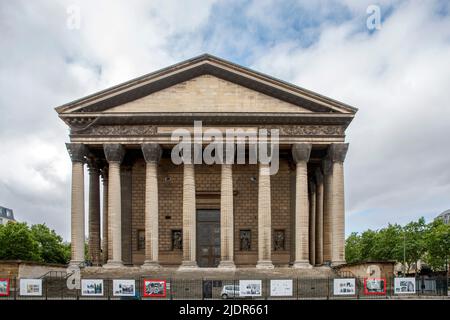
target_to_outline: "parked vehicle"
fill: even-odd
[[[241,297],[240,296],[239,291],[239,286],[237,285],[227,285],[223,286],[221,294],[222,299],[237,298]]]

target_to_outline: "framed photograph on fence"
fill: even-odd
[[[239,283],[239,295],[242,297],[246,297],[261,296],[262,294],[262,281],[260,280],[240,280]]]
[[[143,284],[143,296],[146,297],[166,297],[166,281],[164,280],[144,279]]]
[[[365,278],[364,281],[364,294],[367,295],[385,295],[386,293],[386,279],[384,278]]]
[[[293,295],[293,280],[291,279],[287,279],[281,280],[271,280],[270,283],[270,295],[273,296],[280,296],[289,297]]]
[[[0,296],[9,296],[10,292],[10,280],[8,279],[0,279]]]
[[[134,280],[133,280],[113,279],[113,295],[116,296],[135,296],[135,280]]]
[[[23,296],[41,296],[42,294],[42,279],[20,279],[20,295]]]
[[[81,292],[82,296],[103,296],[103,286],[104,288],[103,280],[99,279],[82,279],[81,282]]]
[[[336,295],[355,295],[356,293],[356,283],[355,278],[341,278],[339,279],[334,279],[333,284],[333,294]]]
[[[394,281],[394,293],[397,294],[415,294],[416,292],[416,279],[412,277],[410,278],[395,278]]]

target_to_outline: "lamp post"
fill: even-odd
[[[403,245],[403,275],[405,278],[406,274],[406,233],[404,230],[403,234],[404,238]]]

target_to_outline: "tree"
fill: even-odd
[[[346,261],[349,263],[357,262],[362,260],[361,253],[361,236],[358,235],[358,233],[354,232],[346,239],[345,252]]]
[[[39,261],[43,261],[39,254],[39,245],[32,235],[26,223],[14,223],[10,222],[5,225],[0,225],[0,259],[5,260],[14,260],[18,259],[22,260]]]
[[[70,257],[70,247],[63,243],[62,237],[56,234],[55,230],[51,230],[44,224],[36,224],[31,227],[31,233],[32,237],[36,240],[39,245],[39,255],[42,261],[49,263],[58,263],[65,264],[69,261]]]
[[[33,225],[30,229],[26,223],[9,223],[6,225],[0,225],[0,260],[22,260],[42,262],[66,264],[69,260],[70,256],[70,244],[64,243],[62,238],[44,224]]]
[[[417,264],[423,258],[426,251],[426,242],[425,240],[428,229],[425,219],[422,217],[416,222],[412,221],[403,227],[403,236],[405,259],[407,269],[407,273],[409,273],[410,269],[413,264]],[[417,273],[417,268],[415,268],[415,269]]]
[[[429,229],[425,237],[425,242],[426,252],[425,259],[427,263],[433,270],[438,271],[448,271],[448,267],[450,255],[450,225],[445,224],[442,220],[436,220],[429,225]]]
[[[369,229],[370,230],[364,231],[361,235],[361,260],[359,261],[367,260],[371,260],[375,259],[374,249],[375,247],[376,240],[376,236],[377,232]]]
[[[402,257],[402,243],[402,229],[400,225],[394,224],[395,225],[389,224],[388,227],[379,230],[375,235],[375,240],[373,241],[372,260],[383,260],[385,261],[390,260],[400,261]]]

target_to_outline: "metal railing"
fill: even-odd
[[[42,300],[59,299],[85,299],[122,300],[126,299],[153,300],[180,300],[189,299],[204,300],[227,299],[268,300],[337,299],[393,299],[431,297],[439,298],[448,297],[448,278],[444,276],[431,277],[421,276],[414,278],[414,292],[396,290],[394,277],[388,277],[369,283],[366,278],[346,277],[342,274],[338,276],[315,278],[306,277],[296,278],[232,279],[203,278],[199,279],[162,279],[156,280],[146,277],[130,277],[129,279],[134,281],[134,294],[130,296],[118,296],[113,281],[117,279],[106,278],[102,279],[101,293],[97,295],[88,295],[80,289],[68,290],[66,281],[68,275],[55,271],[46,273],[42,278],[41,296],[31,296],[21,295],[20,288],[20,279],[14,278],[2,279],[1,281],[9,280],[9,291],[7,295],[3,295],[0,287],[0,300],[15,300],[38,299]],[[255,291],[247,296],[240,295],[242,281],[251,281],[256,284],[250,289]],[[273,289],[274,284],[273,280],[283,280],[285,295],[275,295]],[[93,280],[83,278],[81,280]]]

